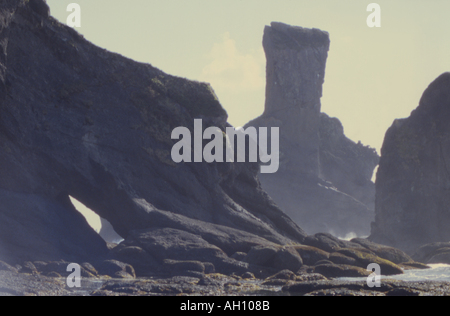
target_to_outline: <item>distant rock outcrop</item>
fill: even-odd
[[[284,211],[309,233],[330,232],[342,236],[352,233],[366,237],[370,232],[370,224],[374,217],[374,185],[371,179],[379,158],[375,150],[353,142],[344,135],[343,127],[338,119],[329,117],[321,111],[321,99],[327,58],[330,42],[328,33],[320,30],[289,26],[281,23],[273,23],[265,28],[263,43],[267,59],[267,77],[265,110],[262,116],[250,122],[246,126],[259,126],[280,127],[280,170],[274,174],[261,174],[260,179],[263,187]]]
[[[438,242],[448,242],[450,238],[450,91],[450,73],[444,73],[431,83],[424,93],[416,110],[412,112],[409,118],[396,120],[386,133],[376,183],[376,216],[370,239],[374,241],[396,247],[412,253],[417,246]]]

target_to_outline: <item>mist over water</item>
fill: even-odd
[[[343,240],[350,241],[355,238],[366,238],[369,236],[360,236],[354,232],[350,232],[344,235],[340,235],[335,233],[334,231],[330,231],[329,233],[334,236],[338,238]]]

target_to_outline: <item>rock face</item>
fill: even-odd
[[[245,126],[280,127],[280,168],[276,174],[261,174],[260,179],[263,187],[276,202],[294,220],[309,233],[330,232],[342,236],[351,233],[366,237],[370,232],[370,224],[374,216],[374,186],[371,179],[379,158],[374,150],[349,140],[344,134],[343,126],[338,119],[329,117],[321,111],[322,86],[324,81],[326,61],[330,44],[328,33],[315,29],[308,29],[290,26],[280,23],[273,23],[265,28],[263,43],[267,59],[267,77],[265,110],[262,116],[250,122]]]
[[[324,81],[325,68],[330,42],[328,33],[315,29],[307,29],[274,22],[265,28],[263,40],[263,46],[267,57],[266,78],[266,104],[263,116],[272,118],[274,122],[278,121],[282,123],[281,131],[284,137],[280,139],[280,148],[290,148],[289,152],[283,152],[288,160],[295,162],[290,166],[301,173],[312,174],[318,174],[319,170],[318,154],[319,150],[319,136],[318,131],[320,119],[320,99],[322,95],[322,85]]]
[[[424,93],[417,109],[413,111],[409,118],[396,120],[386,133],[376,183],[376,216],[370,239],[376,242],[391,245],[412,253],[415,248],[422,245],[437,242],[448,242],[450,238],[449,228],[450,221],[450,124],[450,73],[444,73],[431,83]]]
[[[167,259],[173,259],[170,254],[189,257],[193,248],[200,248],[199,253],[209,253],[209,260],[218,264],[224,258],[224,265],[233,266],[233,259],[227,258],[236,252],[247,251],[256,245],[302,242],[307,234],[282,212],[262,189],[256,177],[260,166],[255,163],[187,163],[175,164],[171,159],[170,151],[175,141],[170,138],[174,127],[183,126],[193,130],[194,118],[203,118],[203,127],[217,126],[225,130],[227,115],[209,85],[168,75],[150,65],[138,63],[92,45],[74,30],[61,24],[40,10],[46,6],[43,1],[10,1],[1,2],[0,63],[0,216],[0,259],[13,264],[27,260],[55,260],[80,261],[103,255],[107,250],[106,244],[74,209],[67,197],[72,196],[109,222],[123,239],[135,240],[146,250],[154,249],[141,236],[147,236],[167,243]],[[175,235],[189,240],[184,248],[171,249],[178,240],[167,237],[167,228],[176,231]]]

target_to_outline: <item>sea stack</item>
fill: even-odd
[[[444,73],[431,83],[424,93],[417,109],[413,111],[409,118],[396,120],[386,133],[382,149],[376,184],[376,216],[370,239],[377,242],[397,247],[408,252],[413,252],[418,246],[429,243],[450,240],[450,169],[450,73]]]
[[[370,224],[374,215],[374,185],[371,178],[379,157],[373,149],[357,144],[346,137],[341,122],[336,118],[331,118],[321,111],[322,86],[324,82],[326,62],[330,45],[329,33],[320,30],[297,27],[275,22],[265,28],[263,40],[263,44],[267,59],[267,78],[265,111],[261,116],[250,122],[246,126],[262,127],[280,127],[280,168],[276,174],[260,174],[262,186],[283,210],[309,233],[328,232],[343,236],[353,233],[362,237],[370,234]]]

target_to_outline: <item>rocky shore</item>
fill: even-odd
[[[46,296],[59,295],[106,296],[170,296],[181,295],[234,296],[246,296],[263,295],[267,296],[310,295],[350,295],[355,296],[368,295],[372,296],[395,295],[437,295],[446,291],[450,285],[446,283],[402,282],[394,280],[383,280],[380,288],[369,288],[366,281],[353,282],[339,280],[344,277],[367,279],[371,272],[366,269],[369,263],[379,263],[383,275],[397,275],[408,269],[428,269],[426,265],[414,261],[404,253],[397,249],[378,245],[363,239],[344,241],[327,234],[317,234],[307,238],[308,245],[293,245],[281,247],[270,247],[256,246],[247,253],[240,253],[233,256],[242,269],[226,274],[216,272],[214,264],[195,261],[184,261],[166,260],[161,264],[154,262],[154,269],[142,269],[117,260],[117,253],[123,252],[123,245],[113,248],[110,254],[111,258],[100,262],[80,263],[81,288],[69,288],[66,284],[66,279],[72,274],[66,270],[70,262],[26,262],[22,265],[11,266],[0,261],[0,295],[41,295]],[[134,253],[144,253],[135,246]],[[131,255],[124,259],[130,262]]]
[[[284,271],[264,279],[257,279],[252,275],[240,276],[227,276],[219,274],[209,274],[201,276],[183,276],[128,279],[114,279],[105,277],[83,278],[81,288],[72,289],[67,287],[65,278],[57,277],[48,277],[37,274],[27,274],[5,271],[0,271],[0,296],[216,296],[310,296],[446,296],[450,291],[450,282],[409,282],[394,280],[383,280],[379,287],[370,288],[365,281],[349,281],[328,279],[321,275],[316,273],[295,274],[289,271]]]

